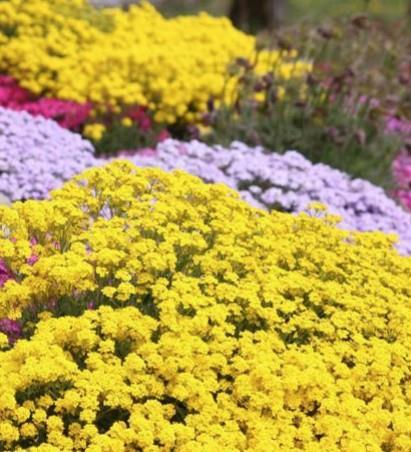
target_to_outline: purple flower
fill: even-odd
[[[380,231],[399,234],[400,240],[397,248],[403,253],[411,255],[411,216],[386,195],[383,189],[361,179],[352,179],[349,175],[323,164],[313,164],[296,151],[289,151],[282,155],[274,153],[267,153],[261,148],[251,148],[240,142],[234,142],[229,149],[218,146],[211,146],[195,141],[184,143],[174,140],[166,140],[157,146],[155,155],[151,155],[137,153],[129,158],[138,166],[160,167],[166,170],[181,169],[198,176],[208,182],[221,182],[239,191],[244,200],[256,206],[267,209],[279,208],[290,212],[297,213],[305,210],[310,202],[318,201],[328,206],[330,213],[337,214],[343,218],[340,226],[348,229],[364,231]]]
[[[53,121],[39,117],[35,117],[25,112],[17,112],[5,109],[0,107],[0,192],[12,201],[33,198],[46,198],[50,190],[60,186],[65,181],[88,167],[96,165],[93,146],[79,135],[66,130]]]
[[[12,278],[12,274],[11,272],[0,258],[0,288],[4,285],[6,281]]]
[[[313,164],[296,151],[289,151],[282,155],[266,152],[261,148],[252,148],[236,141],[227,149],[220,146],[209,146],[198,141],[184,142],[169,139],[157,145],[156,149],[145,149],[140,152],[125,152],[118,158],[127,159],[142,167],[159,167],[165,170],[182,169],[211,183],[223,183],[238,191],[247,202],[264,209],[281,209],[294,213],[306,210],[309,202],[318,201],[328,206],[330,213],[337,214],[343,218],[340,227],[363,231],[380,231],[399,234],[400,240],[397,246],[403,254],[411,254],[411,216],[386,195],[383,189],[361,179],[352,179],[349,175],[323,164]],[[55,122],[23,113],[10,111],[0,108],[0,192],[12,200],[47,197],[49,191],[60,186],[74,175],[91,166],[99,166],[108,161],[95,158],[92,145],[80,136],[59,127]]]
[[[5,318],[1,319],[0,320],[0,332],[7,335],[10,344],[12,344],[17,341],[16,340],[20,338],[22,333],[22,329],[21,325],[18,321],[12,320]]]

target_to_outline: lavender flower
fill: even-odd
[[[313,164],[296,151],[289,151],[283,155],[267,153],[261,148],[251,148],[242,143],[234,142],[229,150],[219,146],[211,147],[197,141],[186,143],[173,140],[166,140],[158,145],[155,155],[137,153],[132,157],[127,157],[139,166],[156,166],[168,170],[178,168],[198,176],[208,182],[222,182],[239,191],[243,199],[256,206],[267,209],[279,209],[295,213],[304,211],[310,202],[318,201],[328,206],[330,213],[342,216],[341,228],[363,231],[380,231],[399,234],[400,240],[398,248],[403,254],[411,254],[411,216],[386,195],[383,189],[361,179],[354,179],[342,172],[323,164]]]
[[[340,215],[343,219],[340,227],[368,232],[375,230],[398,234],[400,238],[398,248],[402,253],[411,255],[411,214],[404,211],[379,188],[364,180],[352,179],[346,174],[322,164],[313,164],[296,151],[290,151],[282,155],[266,152],[261,148],[251,148],[242,143],[234,142],[228,150],[218,145],[211,147],[197,141],[186,143],[174,140],[166,140],[152,150],[119,154],[118,158],[129,159],[139,166],[159,167],[168,170],[178,168],[193,174],[210,183],[223,183],[239,191],[244,200],[258,207],[266,209],[279,209],[294,213],[304,211],[310,202],[318,201],[328,206],[331,213]],[[12,200],[46,197],[50,190],[61,186],[63,182],[88,167],[102,165],[106,160],[94,158],[92,145],[80,136],[61,128],[55,122],[20,112],[13,112],[0,108],[0,193]]]
[[[66,180],[88,167],[95,165],[94,152],[93,146],[79,135],[64,129],[52,120],[32,116],[25,112],[15,112],[0,107],[0,193],[12,201],[31,198],[45,198],[49,191],[61,185]]]

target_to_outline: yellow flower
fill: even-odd
[[[28,336],[0,353],[0,445],[3,450],[22,450],[36,438],[36,450],[203,450],[242,451],[339,450],[410,451],[411,392],[409,387],[411,343],[411,258],[400,256],[393,247],[393,237],[380,233],[349,232],[337,228],[324,207],[314,203],[308,213],[296,215],[258,210],[239,200],[238,194],[221,185],[208,185],[181,171],[167,173],[157,169],[141,169],[123,160],[86,171],[52,194],[50,200],[19,203],[0,209],[3,242],[11,241],[6,263],[17,272],[24,265],[24,272],[0,289],[1,317],[21,316],[22,322],[35,311],[48,308],[51,314],[42,316]],[[24,256],[35,230],[37,262],[27,267]]]
[[[84,135],[94,141],[100,141],[105,132],[106,128],[103,124],[96,123],[94,124],[89,124],[85,126],[84,131]]]
[[[13,442],[14,441],[18,440],[19,436],[18,428],[14,427],[11,423],[0,421],[0,442],[3,442],[3,444],[8,444]]]
[[[123,118],[121,122],[122,124],[123,125],[127,127],[131,127],[133,124],[133,122],[131,118],[127,117],[126,117],[124,118]]]
[[[102,294],[109,298],[113,298],[113,297],[117,290],[115,287],[114,287],[107,286],[102,289]]]
[[[277,79],[302,78],[311,68],[311,63],[298,60],[295,50],[286,54],[268,50],[258,51],[256,38],[234,28],[227,18],[214,18],[204,13],[194,16],[164,18],[147,2],[132,7],[126,12],[118,8],[94,9],[85,2],[66,0],[15,0],[0,3],[0,50],[0,70],[13,76],[26,88],[38,94],[81,102],[90,101],[96,104],[95,116],[103,112],[120,113],[126,106],[143,105],[150,109],[156,121],[171,124],[181,121],[199,122],[207,108],[207,101],[212,97],[216,102],[232,98],[238,88],[238,75],[227,81],[227,69],[240,57],[257,63],[255,70],[258,76],[273,71]],[[85,131],[86,136],[97,142],[103,134],[101,124],[90,124]],[[130,118],[124,118],[123,125],[131,126]]]
[[[38,432],[38,431],[34,424],[29,422],[25,423],[20,427],[20,433],[21,437],[26,438],[31,438],[37,436]]]
[[[24,422],[28,419],[30,415],[30,411],[26,408],[22,407],[20,407],[16,410],[15,415],[19,423],[23,423]]]
[[[0,332],[0,349],[3,349],[8,347],[9,343],[7,335],[4,335],[6,334]]]

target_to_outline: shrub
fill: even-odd
[[[411,259],[399,256],[391,247],[391,238],[379,233],[349,233],[334,227],[334,218],[326,216],[319,206],[313,206],[312,216],[269,213],[250,207],[223,185],[207,185],[181,171],[169,174],[153,169],[141,170],[126,162],[116,162],[102,168],[88,170],[54,193],[51,200],[21,202],[0,210],[2,255],[15,278],[7,281],[0,292],[1,315],[22,318],[24,338],[0,354],[0,445],[5,450],[49,445],[47,450],[85,449],[92,450],[251,450],[381,450],[406,451],[410,449],[410,381]],[[39,311],[40,320],[33,334],[31,324]]]
[[[255,38],[236,30],[226,18],[213,18],[205,14],[193,17],[164,18],[146,2],[141,6],[132,6],[127,13],[119,9],[98,10],[86,5],[84,1],[19,0],[14,2],[0,2],[0,28],[1,32],[0,69],[16,78],[22,86],[37,94],[80,102],[90,101],[97,106],[97,111],[119,113],[123,108],[138,105],[147,107],[153,112],[156,122],[167,124],[184,123],[196,121],[207,110],[207,103],[211,97],[221,100],[235,89],[235,80],[229,90],[225,84],[227,68],[238,58],[255,59],[257,51]],[[278,61],[280,76],[299,76],[310,68],[311,64],[301,63],[295,64],[296,56],[293,52],[282,56],[285,63],[281,65],[279,52],[265,52],[258,71],[268,69],[270,60]],[[108,28],[101,29],[101,21],[109,23]]]

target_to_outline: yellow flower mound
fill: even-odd
[[[90,169],[54,193],[51,200],[20,203],[0,208],[0,253],[15,275],[0,291],[0,317],[23,314],[51,306],[60,317],[44,312],[33,336],[0,353],[0,450],[30,449],[45,451],[79,450],[98,451],[295,451],[411,451],[411,259],[397,255],[390,237],[375,233],[350,233],[334,227],[334,218],[306,215],[295,216],[276,212],[270,214],[250,207],[223,185],[208,185],[182,172],[167,173],[153,169],[141,169],[121,160],[99,169]],[[38,261],[25,264],[34,253]],[[91,302],[94,310],[84,309]]]
[[[227,70],[237,57],[244,57],[253,61],[257,58],[256,39],[235,29],[227,18],[214,18],[205,14],[193,17],[164,18],[148,3],[132,7],[128,13],[116,8],[101,11],[94,9],[81,0],[12,0],[0,3],[0,70],[14,76],[24,87],[38,94],[81,102],[93,101],[101,112],[109,110],[120,111],[123,107],[137,104],[147,106],[154,112],[156,121],[171,124],[183,121],[196,121],[206,110],[208,101],[212,96],[219,101],[232,96],[237,83],[228,80]],[[281,55],[277,52],[263,51],[256,72],[274,71],[281,78],[300,77],[312,67],[309,63],[296,60],[296,54]]]

